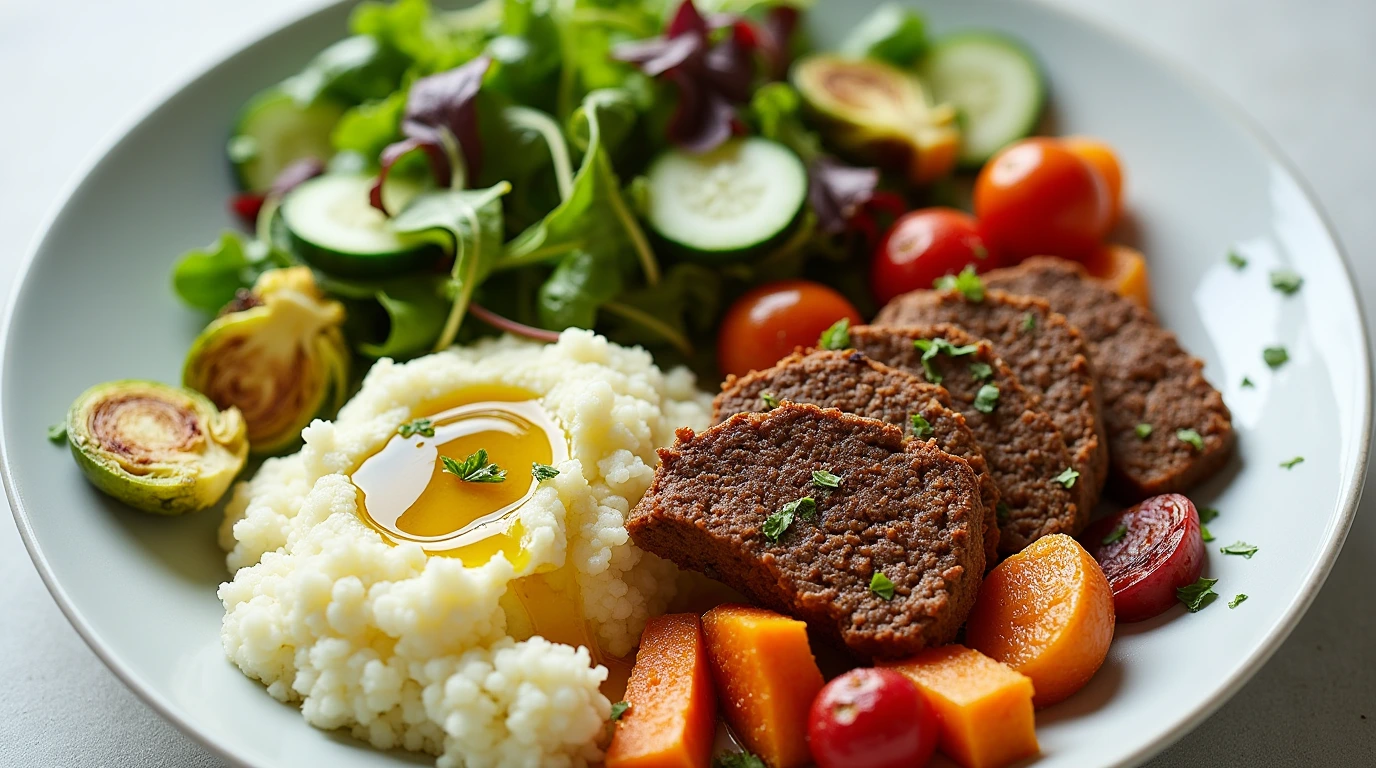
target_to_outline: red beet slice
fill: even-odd
[[[1086,548],[1099,563],[1111,586],[1117,619],[1121,622],[1141,621],[1161,614],[1177,602],[1176,589],[1194,583],[1200,576],[1205,560],[1205,552],[1197,510],[1189,499],[1179,494],[1164,494],[1147,499],[1135,506],[1096,522],[1085,531],[1081,538]]]

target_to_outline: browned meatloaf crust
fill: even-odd
[[[1023,389],[1012,372],[994,353],[989,342],[975,338],[953,325],[937,324],[918,327],[858,327],[851,330],[851,344],[868,356],[917,375],[926,375],[915,340],[942,338],[957,346],[975,345],[974,353],[962,356],[938,355],[931,363],[979,442],[1000,492],[1000,553],[1016,553],[1038,538],[1054,533],[1077,534],[1088,521],[1087,489],[1077,480],[1068,488],[1056,478],[1072,466],[1071,455],[1056,424],[1036,406],[1035,398]],[[974,407],[978,392],[985,383],[998,387],[999,395],[991,413],[984,413]],[[990,366],[992,375],[987,382],[976,381],[969,366],[976,362]]]
[[[1105,425],[1110,452],[1110,485],[1116,493],[1134,499],[1170,492],[1186,491],[1208,478],[1227,462],[1235,442],[1230,413],[1221,395],[1202,375],[1203,363],[1182,350],[1175,335],[1159,326],[1154,314],[1088,277],[1076,263],[1054,258],[1035,258],[1016,267],[992,271],[984,276],[987,285],[1004,291],[1040,296],[1078,328],[1090,344],[1091,360],[1100,381]],[[1202,451],[1177,438],[1177,430],[1194,429],[1203,439]],[[1151,424],[1151,435],[1144,440],[1135,433],[1138,424]]]
[[[735,414],[771,410],[760,394],[767,392],[779,400],[815,404],[890,423],[914,435],[912,413],[920,414],[929,425],[929,431],[918,438],[930,440],[940,449],[969,463],[979,480],[985,523],[984,532],[986,565],[996,562],[999,531],[996,519],[998,491],[979,444],[962,415],[952,410],[950,394],[943,388],[873,360],[856,351],[815,350],[808,353],[798,352],[780,361],[774,367],[739,377],[729,377],[714,401],[713,423],[718,423]]]
[[[882,422],[808,404],[786,404],[765,414],[741,413],[697,435],[683,428],[673,448],[660,450],[661,463],[650,488],[627,519],[629,533],[641,548],[723,581],[761,605],[793,615],[862,657],[897,658],[953,640],[975,602],[983,573],[982,518],[977,480],[967,463],[922,441],[905,440],[902,430]],[[767,540],[763,528],[770,515],[803,496],[815,499],[815,516],[797,516],[776,542]],[[891,600],[870,590],[874,574],[881,571],[895,586]],[[813,470],[825,470],[841,477],[837,490],[814,487]]]
[[[949,322],[993,343],[995,353],[1011,368],[1022,386],[1038,397],[1039,407],[1057,424],[1070,450],[1074,467],[1081,473],[1080,481],[1090,493],[1091,510],[1107,478],[1109,455],[1100,409],[1100,396],[1086,343],[1078,331],[1042,299],[988,290],[980,302],[972,302],[956,291],[917,291],[898,297],[881,310],[873,324],[904,326]]]

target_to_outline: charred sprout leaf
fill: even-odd
[[[1272,287],[1286,295],[1292,295],[1298,292],[1304,283],[1302,276],[1292,270],[1286,269],[1280,269],[1274,270],[1270,273],[1270,280]]]
[[[237,292],[250,287],[265,270],[289,265],[290,259],[281,252],[236,233],[225,231],[217,242],[205,248],[189,251],[179,259],[173,271],[173,287],[180,299],[189,306],[211,313],[217,312],[234,299]]]
[[[631,704],[626,701],[619,701],[612,704],[609,719],[614,722],[619,721],[626,712],[631,708]]]
[[[780,402],[774,394],[768,391],[764,391],[760,393],[760,398],[765,405],[767,410],[772,410],[780,406]]]
[[[433,424],[430,419],[424,418],[418,418],[400,425],[397,430],[398,434],[408,438],[417,435],[425,437],[434,437],[435,435]]]
[[[1067,467],[1064,471],[1057,476],[1054,480],[1058,482],[1068,489],[1074,487],[1076,480],[1080,477],[1080,473],[1073,468]]]
[[[65,423],[58,423],[48,427],[46,432],[48,441],[59,444],[67,442],[67,427]]]
[[[873,575],[870,584],[870,591],[881,598],[886,601],[891,601],[895,595],[895,585],[889,578],[880,571],[876,571]]]
[[[235,408],[220,412],[211,401],[197,392],[152,382],[128,380],[96,385],[76,399],[68,414],[66,430],[72,454],[88,479],[101,491],[138,509],[158,514],[173,515],[207,508],[217,503],[246,462],[248,443],[244,420]]]
[[[973,265],[968,265],[957,275],[946,275],[937,279],[934,283],[934,288],[941,290],[951,290],[959,292],[970,303],[981,303],[985,297],[985,288],[981,278],[977,274]]]
[[[1212,590],[1218,579],[1201,578],[1194,583],[1176,590],[1178,599],[1183,603],[1190,612],[1197,612],[1217,598],[1217,594]]]
[[[247,426],[247,436],[254,454],[272,454],[296,444],[302,430],[315,418],[329,418],[342,404],[348,392],[350,356],[341,328],[346,312],[338,302],[326,300],[306,266],[268,271],[257,280],[252,292],[256,302],[250,308],[223,314],[210,323],[194,341],[183,367],[183,385],[202,393],[222,409],[237,408]]]
[[[532,465],[532,475],[537,483],[557,477],[560,473],[558,469],[549,465],[533,462]]]
[[[835,489],[839,487],[841,481],[840,477],[826,470],[814,470],[811,474],[812,484],[819,488],[824,488]]]
[[[979,389],[973,402],[973,406],[976,410],[986,414],[991,413],[995,410],[1001,392],[997,386],[989,384],[984,384]]]
[[[1175,434],[1179,441],[1187,443],[1196,451],[1203,451],[1205,447],[1202,436],[1195,429],[1177,429]]]
[[[927,48],[926,28],[922,17],[913,11],[893,3],[888,3],[877,8],[851,30],[840,46],[841,53],[854,58],[872,58],[881,59],[900,66],[912,66],[921,56]]]
[[[462,462],[448,456],[441,456],[442,471],[454,475],[464,482],[483,483],[500,483],[506,480],[506,470],[499,467],[494,463],[489,462],[486,450],[480,449],[466,457]]]
[[[931,437],[934,433],[933,428],[921,413],[913,413],[910,417],[911,424],[913,429],[914,435],[919,438],[924,438]]]
[[[847,318],[841,318],[823,332],[820,336],[818,345],[821,349],[832,350],[841,350],[850,348],[851,344],[849,330],[851,321]]]

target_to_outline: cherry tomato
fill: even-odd
[[[809,713],[808,738],[810,750],[819,768],[920,768],[931,760],[937,742],[938,725],[934,709],[914,684],[898,672],[886,669],[859,668],[850,671],[831,681],[817,695]]]
[[[1097,171],[1107,187],[1110,199],[1111,218],[1111,227],[1121,216],[1122,204],[1123,173],[1121,164],[1114,150],[1106,143],[1093,137],[1079,136],[1062,138],[1062,143],[1066,148],[1089,164]]]
[[[1193,583],[1199,578],[1206,558],[1197,510],[1189,499],[1179,494],[1165,494],[1150,498],[1131,508],[1097,521],[1082,534],[1084,545],[1100,564],[1112,590],[1115,616],[1122,622],[1141,621],[1159,615],[1177,603],[1176,589]]]
[[[1080,259],[1093,252],[1111,227],[1111,206],[1108,186],[1093,167],[1055,139],[1033,138],[1016,143],[1002,150],[987,163],[978,176],[974,197],[975,211],[990,248],[1015,262],[1032,256],[1049,255]]]
[[[974,217],[952,208],[935,207],[912,211],[899,218],[887,234],[873,256],[870,275],[872,293],[881,305],[899,295],[914,290],[931,289],[935,280],[941,276],[960,272],[965,266],[973,264],[977,271],[983,272],[998,266],[988,249]]]
[[[800,346],[815,346],[822,332],[842,318],[859,325],[863,320],[856,308],[840,293],[822,284],[804,280],[786,280],[758,286],[742,296],[726,312],[718,331],[718,366],[723,375],[739,375],[768,368]]]

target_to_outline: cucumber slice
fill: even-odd
[[[808,183],[805,169],[798,156],[781,144],[761,138],[732,139],[713,151],[697,155],[674,149],[660,155],[647,170],[649,197],[648,222],[658,235],[692,255],[711,261],[728,261],[757,253],[785,235],[805,205]]]
[[[1020,43],[996,33],[976,32],[949,36],[938,41],[924,59],[920,73],[938,103],[951,103],[960,111],[962,126],[961,165],[978,167],[1007,144],[1031,134],[1037,125],[1045,99],[1045,83],[1036,60]]]
[[[304,107],[278,87],[274,86],[255,95],[244,107],[227,148],[228,155],[235,168],[239,183],[245,190],[263,192],[268,190],[282,169],[296,160],[312,157],[324,162],[332,156],[331,132],[345,110],[345,106],[326,99],[319,99]]]
[[[395,276],[431,266],[444,257],[443,247],[422,235],[402,235],[391,230],[388,217],[369,204],[369,192],[373,179],[367,176],[326,174],[303,183],[285,196],[280,207],[281,219],[290,237],[293,252],[308,264],[330,275],[357,278],[378,278]]]

